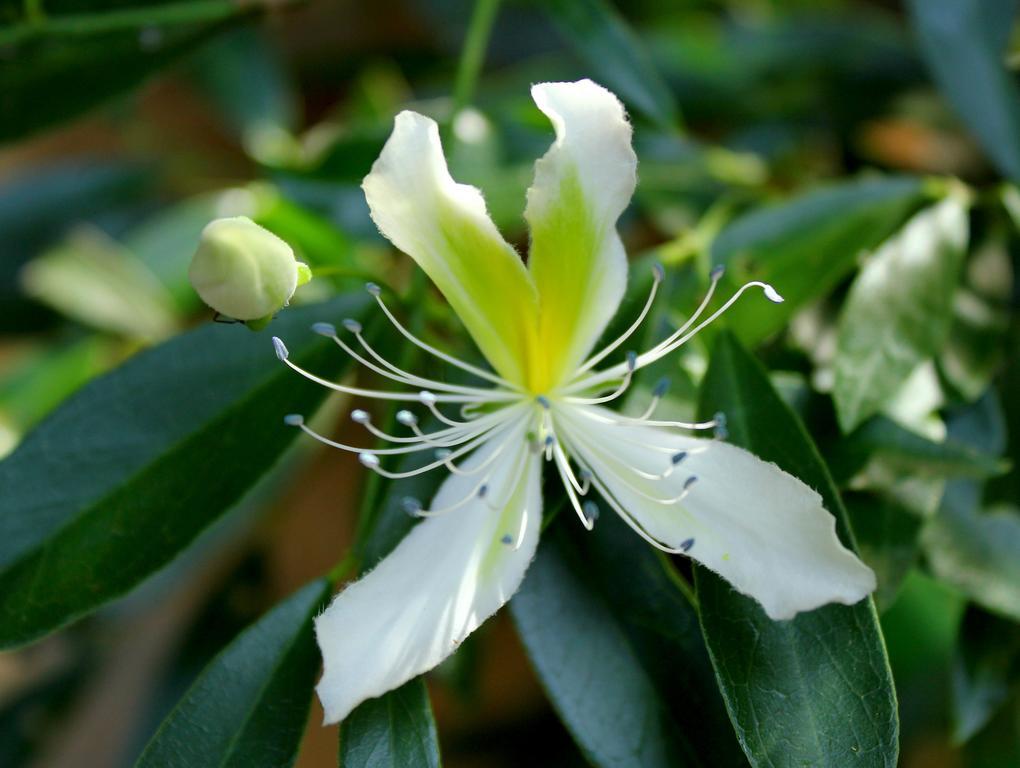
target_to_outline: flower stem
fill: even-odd
[[[464,45],[459,62],[455,81],[451,119],[457,115],[473,98],[482,65],[499,5],[499,0],[477,0],[468,28]]]

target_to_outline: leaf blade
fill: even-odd
[[[0,645],[8,647],[28,642],[119,596],[172,559],[246,491],[277,460],[296,433],[281,424],[286,412],[309,412],[324,398],[325,390],[304,382],[273,359],[268,338],[239,328],[208,325],[138,355],[116,370],[86,385],[32,432],[12,455],[0,463],[0,492],[6,503],[0,521],[0,582],[4,596],[0,606]],[[312,320],[357,315],[368,303],[359,297],[289,312],[273,326],[279,333],[300,338],[293,355],[327,376],[341,372],[344,362],[327,341],[305,330]]]
[[[755,343],[780,330],[796,310],[835,287],[854,267],[860,253],[875,246],[898,225],[922,195],[921,181],[908,177],[881,177],[856,180],[811,191],[787,201],[756,209],[737,218],[722,230],[711,246],[712,264],[727,267],[725,280],[732,291],[748,280],[761,280],[772,283],[785,299],[784,304],[763,310],[754,302],[740,302],[727,311],[727,325],[747,344]]]
[[[320,663],[314,641],[312,619],[330,592],[330,583],[322,578],[307,585],[273,608],[230,643],[205,669],[153,736],[135,765],[139,768],[275,768],[293,763],[305,728],[314,677]]]
[[[593,532],[584,535],[586,547],[578,547],[569,520],[562,520],[547,530],[520,592],[510,601],[511,614],[534,667],[555,709],[588,760],[597,766],[735,765],[742,760],[711,677],[706,651],[698,636],[696,615],[653,550],[611,515],[599,521]],[[698,733],[687,733],[682,724],[697,719]]]
[[[898,753],[898,718],[892,679],[873,604],[869,599],[853,606],[829,605],[786,622],[771,622],[755,602],[734,592],[724,581],[702,568],[695,569],[703,632],[731,718],[745,753],[753,766],[822,765],[895,766]],[[730,439],[798,477],[821,493],[827,508],[836,512],[837,526],[846,541],[849,537],[843,509],[825,466],[799,421],[773,390],[765,373],[729,333],[719,336],[702,388],[701,413],[726,412]]]
[[[966,204],[958,196],[951,194],[938,204],[917,214],[896,236],[885,243],[866,264],[853,283],[839,319],[833,395],[841,426],[847,432],[888,404],[917,366],[937,353],[948,336],[952,317],[952,301],[960,277],[968,235]]]

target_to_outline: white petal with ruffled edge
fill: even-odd
[[[875,589],[875,574],[837,539],[834,517],[824,509],[820,495],[792,475],[740,448],[720,441],[686,437],[659,428],[621,423],[618,415],[601,407],[565,406],[556,409],[556,429],[569,451],[592,471],[600,491],[615,498],[625,519],[662,544],[674,549],[689,548],[689,555],[722,576],[739,591],[757,600],[772,619],[785,619],[831,602],[854,604]],[[640,475],[662,473],[672,465],[672,457],[682,451],[687,453],[665,479],[649,479]],[[664,505],[647,497],[669,500],[684,495],[680,502]]]
[[[629,203],[635,187],[637,159],[631,145],[632,132],[621,103],[612,93],[589,80],[570,83],[545,83],[533,86],[532,95],[538,107],[552,122],[557,136],[549,152],[536,163],[534,184],[529,188],[525,217],[532,231],[528,267],[538,291],[540,305],[539,332],[542,343],[540,354],[545,370],[537,374],[537,389],[551,388],[578,367],[615,312],[623,296],[627,279],[626,254],[614,225]]]
[[[512,444],[495,460],[484,499],[476,497],[456,510],[423,521],[373,570],[343,590],[314,624],[324,663],[324,673],[316,689],[325,711],[325,723],[337,723],[362,701],[380,695],[429,670],[448,657],[465,638],[514,595],[536,550],[541,524],[540,459],[526,445],[523,426],[513,429]],[[484,473],[465,476],[451,475],[441,487],[431,506],[436,510],[454,504],[473,492]],[[498,438],[476,451],[463,465],[465,472],[482,464],[498,446]],[[507,535],[513,540],[510,544],[502,542]]]
[[[506,243],[489,217],[481,192],[473,186],[456,183],[449,174],[435,121],[416,113],[405,110],[396,116],[392,134],[362,185],[373,218],[381,233],[418,263],[448,300],[487,359],[504,378],[519,385],[525,380],[527,363],[534,342],[537,294],[520,256]]]

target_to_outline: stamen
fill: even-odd
[[[521,388],[495,374],[460,360],[436,348],[417,338],[400,323],[388,308],[381,298],[381,292],[376,284],[370,282],[366,287],[369,293],[373,296],[388,319],[401,334],[415,345],[432,355],[479,377],[496,384],[501,387],[520,392]]]
[[[310,436],[322,443],[338,449],[359,454],[359,460],[367,467],[385,473],[379,466],[378,455],[411,454],[428,450],[438,445],[443,447],[461,445],[451,456],[459,455],[488,437],[489,433],[501,427],[512,418],[515,408],[507,408],[492,415],[495,419],[479,422],[473,430],[450,430],[451,440],[446,443],[435,441],[431,439],[413,440],[411,444],[398,447],[371,449],[345,444],[329,439],[307,426],[300,415],[293,414],[285,417],[285,423],[297,427]],[[389,436],[379,430],[379,435],[392,440],[394,436]]]
[[[684,554],[686,549],[668,547],[657,540],[642,527],[620,504],[596,476],[594,482],[601,495],[625,522],[647,542],[658,549],[668,554]]]
[[[714,431],[714,437],[720,440],[724,440],[728,438],[728,432],[725,412],[717,412],[714,417],[715,426]]]
[[[289,356],[289,352],[283,341],[278,337],[273,336],[272,339],[275,353],[279,360],[286,362]]]
[[[663,267],[657,263],[653,267],[653,284],[642,311],[629,328],[619,337],[583,363],[575,375],[580,375],[590,370],[623,343],[642,325],[654,302],[659,287],[665,276]]]
[[[491,435],[486,433],[496,430],[484,430],[483,433],[466,442],[451,452],[449,456],[441,460],[437,460],[412,470],[402,471],[389,471],[377,465],[369,467],[387,479],[403,479],[423,474],[445,465],[449,462],[474,450],[488,440],[493,439]],[[382,449],[376,453],[393,453],[402,449]],[[513,423],[508,428],[505,423],[500,424],[500,428],[507,429],[513,432]],[[485,460],[492,460],[492,455]],[[513,409],[505,409],[509,411]]]
[[[750,281],[739,288],[723,305],[704,320],[694,325],[707,307],[722,274],[713,269],[712,280],[704,298],[694,313],[685,323],[666,339],[637,357],[634,369],[641,369],[677,349],[725,312],[737,301],[744,292],[753,287],[760,287],[769,301],[781,302],[782,298],[772,286],[760,281]],[[586,390],[603,383],[617,379],[631,368],[629,363],[622,363],[587,377],[577,378],[562,391],[566,394]]]
[[[414,513],[418,517],[433,517],[456,511],[475,499],[483,499],[487,490],[486,482],[489,476],[485,476],[477,486],[459,500],[445,507],[440,508],[424,509],[419,503]]]
[[[594,523],[598,518],[600,514],[599,506],[594,502],[590,500],[586,500],[583,505],[583,511],[585,516],[591,523],[593,528]]]
[[[345,323],[345,327],[352,332],[359,343],[366,352],[387,370],[382,369],[361,357],[347,346],[340,338],[333,337],[337,344],[362,364],[388,378],[414,386],[425,387],[447,392],[454,392],[466,394],[477,394],[491,392],[491,388],[483,388],[447,383],[416,375],[397,366],[387,360],[373,348],[365,338],[360,325],[356,323],[349,326]]]
[[[277,337],[273,337],[273,346],[278,358],[289,367],[307,379],[332,390],[352,395],[388,400],[405,401],[414,401],[419,399],[419,394],[411,392],[394,392],[366,389],[338,384],[327,380],[312,373],[292,362],[285,344]],[[482,403],[511,402],[520,398],[518,394],[497,390],[480,390],[478,394],[442,394],[434,396],[438,402],[457,403]]]
[[[418,376],[397,367],[386,360],[373,349],[363,337],[361,324],[354,320],[343,320],[344,327],[354,334],[366,351],[385,367],[381,367],[360,355],[338,336],[333,324],[321,322],[312,325],[313,332],[331,339],[347,354],[358,363],[388,379],[411,386],[435,388],[448,393],[456,393],[474,395],[487,395],[492,390],[444,383]]]
[[[569,463],[561,447],[557,445],[554,453],[556,461],[556,466],[570,502],[582,524],[587,530],[591,530],[594,522],[585,513],[575,491],[579,486],[569,467]],[[547,460],[549,455],[547,448]]]
[[[663,377],[657,383],[652,392],[652,399],[644,412],[640,416],[636,417],[638,421],[647,421],[656,409],[668,390],[670,383],[669,377]]]
[[[636,368],[638,357],[635,352],[629,352],[627,356],[626,364],[626,369],[623,375],[621,382],[616,388],[606,395],[594,397],[583,397],[569,396],[565,399],[570,403],[582,405],[595,405],[611,401],[616,399],[623,395],[627,390],[632,382],[634,372]]]

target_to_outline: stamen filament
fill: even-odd
[[[753,287],[761,287],[769,301],[780,303],[782,298],[771,285],[758,281],[750,281],[742,286],[718,309],[705,319],[692,328],[692,324],[699,318],[711,297],[719,278],[713,277],[713,281],[706,296],[690,319],[666,339],[651,349],[637,356],[632,369],[637,370],[653,363],[674,351],[729,309],[740,297],[743,293]],[[562,391],[563,395],[590,389],[603,383],[620,378],[632,367],[630,360],[568,384]]]
[[[419,401],[419,393],[405,392],[392,392],[366,389],[338,384],[327,380],[312,373],[292,362],[289,358],[287,350],[282,341],[277,337],[273,337],[273,343],[279,359],[302,376],[327,388],[351,395],[387,400],[404,401]],[[479,390],[487,394],[481,395],[439,394],[434,396],[436,402],[467,403],[509,402],[520,398],[517,394],[496,390]]]
[[[339,337],[334,326],[328,323],[315,323],[312,327],[313,331],[332,340],[346,353],[360,364],[386,378],[407,385],[438,390],[453,393],[480,395],[490,393],[489,389],[450,384],[418,376],[403,370],[391,364],[372,349],[363,336],[360,324],[353,321],[345,324],[370,354],[386,367],[381,367],[361,355]]]
[[[440,350],[417,338],[401,324],[391,312],[381,298],[381,292],[376,284],[370,283],[367,287],[368,292],[374,297],[384,313],[397,330],[406,338],[418,347],[440,359],[499,386],[522,393],[521,387],[510,382],[495,374],[460,360]]]
[[[575,377],[586,372],[591,369],[628,339],[643,323],[653,305],[659,286],[664,278],[664,272],[661,265],[657,264],[653,266],[653,284],[642,310],[639,315],[629,328],[619,337],[581,365],[575,373]]]

